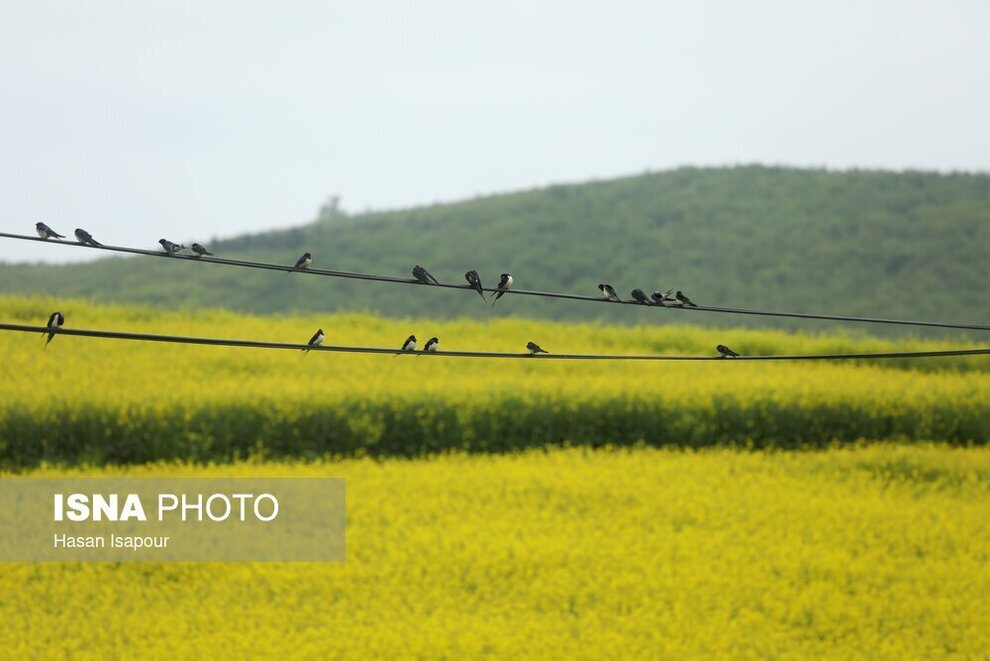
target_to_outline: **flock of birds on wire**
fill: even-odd
[[[654,291],[648,298],[643,290],[637,288],[630,293],[634,302],[645,305],[655,305],[663,307],[698,307],[681,290]],[[513,279],[510,273],[502,273],[492,300],[492,307],[512,287]],[[439,281],[422,266],[415,265],[411,274],[420,283],[426,285],[440,285]],[[465,280],[487,302],[479,274],[475,269],[465,272]],[[77,227],[74,232],[78,243],[99,248],[104,246],[85,230]],[[43,222],[36,222],[36,231],[42,239],[62,239],[67,237],[56,232]],[[162,238],[158,241],[168,256],[173,256],[188,247]],[[613,287],[605,282],[597,285],[606,301],[623,302]],[[312,253],[305,252],[286,273],[307,269],[313,262]],[[304,352],[308,352],[310,348],[321,346],[326,339],[323,329],[318,329],[308,342]],[[417,338],[410,334],[396,354],[416,352]],[[64,325],[64,315],[60,312],[55,312],[49,317],[48,328],[56,328]],[[189,249],[197,257],[214,255],[200,243],[192,243]],[[740,357],[738,353],[720,343],[715,349],[722,358]],[[436,352],[439,347],[438,337],[431,337],[420,352]],[[531,356],[550,353],[531,341],[525,346]],[[45,349],[56,334],[49,330]]]

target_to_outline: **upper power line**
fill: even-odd
[[[426,285],[423,278],[412,278],[308,267],[299,269],[291,265],[223,258],[204,254],[196,256],[176,254],[173,250],[166,252],[101,244],[94,242],[51,241],[46,238],[0,232],[0,238],[23,240],[113,252],[186,261],[192,263],[206,263],[274,271],[299,273],[320,276],[373,281],[397,284],[418,285],[471,291],[486,291],[502,295],[507,294],[611,304],[629,305],[689,312],[703,312],[852,322],[941,328],[976,331],[990,331],[990,325],[968,324],[919,320],[909,320],[827,314],[806,313],[701,305],[651,305],[640,301],[548,291],[513,288],[505,289],[467,285],[432,280]]]

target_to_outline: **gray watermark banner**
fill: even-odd
[[[0,477],[0,561],[120,561],[153,562],[203,561],[344,561],[345,540],[345,480],[334,478],[44,478]]]

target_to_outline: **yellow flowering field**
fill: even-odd
[[[138,463],[165,459],[226,460],[237,457],[311,457],[363,454],[412,456],[449,449],[511,450],[553,443],[678,445],[696,447],[715,444],[796,447],[859,439],[937,439],[962,445],[990,440],[990,357],[859,362],[593,362],[359,355],[178,345],[60,336],[46,350],[41,336],[3,332],[0,343],[0,466],[30,466],[41,462]],[[684,354],[714,355],[715,344],[724,343],[745,354],[891,351],[980,346],[964,340],[896,341],[834,333],[821,335],[676,326],[613,327],[520,320],[434,322],[351,315],[264,317],[209,310],[195,311],[97,305],[83,301],[0,296],[0,320],[43,325],[52,309],[62,310],[70,327],[304,343],[321,326],[332,344],[398,347],[408,334],[440,337],[442,348],[520,351],[531,339],[553,352]]]
[[[340,564],[0,564],[0,648],[6,658],[445,658],[870,658],[982,658],[990,647],[990,450],[918,443],[912,446],[877,444],[797,452],[631,448],[564,448],[494,455],[450,453],[430,458],[299,462],[246,462],[208,466],[169,462],[118,468],[34,469],[29,475],[240,476],[338,476],[347,479],[347,561]]]

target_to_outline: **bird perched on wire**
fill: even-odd
[[[163,238],[158,241],[162,247],[169,256],[174,256],[178,252],[186,248],[185,246],[170,241]]]
[[[470,270],[465,273],[465,279],[472,288],[479,293],[483,300],[485,300],[485,296],[483,292],[483,287],[478,272],[475,270]]]
[[[36,231],[41,239],[46,239],[53,238],[58,239],[65,238],[65,236],[57,233],[43,222],[36,222]]]
[[[412,270],[412,273],[416,280],[422,284],[433,285],[438,285],[439,281],[434,277],[423,267],[416,264]]]
[[[543,349],[538,345],[531,341],[527,343],[526,347],[529,352],[533,356],[540,353],[550,353]]]
[[[207,248],[202,245],[198,243],[193,243],[190,247],[193,253],[198,257],[205,255],[212,256],[213,253],[207,250]]]
[[[720,344],[715,348],[722,358],[731,357],[739,357],[739,354],[734,351],[725,345]]]
[[[646,305],[651,305],[650,299],[648,299],[642,289],[635,289],[631,291],[631,297],[638,303]]]
[[[501,273],[500,280],[497,286],[498,291],[496,293],[493,299],[492,308],[499,298],[503,296],[505,292],[511,289],[513,282],[512,276],[508,273]]]
[[[306,252],[294,263],[293,269],[298,270],[302,270],[307,269],[311,265],[312,261],[312,256],[310,252]],[[287,270],[287,274],[292,272],[291,268],[290,270]]]
[[[670,296],[673,290],[667,290],[666,292],[662,293],[655,289],[651,296],[652,299],[656,305],[663,306],[665,307],[667,302],[671,302],[674,300]]]
[[[54,329],[61,327],[64,323],[64,315],[59,311],[55,311],[50,316],[47,325],[48,329],[53,329],[46,332],[48,337],[44,347],[46,350],[48,345],[51,342],[55,335]],[[43,331],[42,336],[46,335]]]
[[[322,345],[325,339],[325,335],[323,329],[318,329],[314,335],[310,339],[307,344],[310,347],[318,347]],[[309,353],[309,348],[301,349],[305,353]]]
[[[417,342],[415,335],[410,335],[401,346],[400,352],[411,352],[415,351]]]
[[[607,300],[617,302],[621,302],[621,299],[617,295],[613,287],[608,284],[603,283],[598,285],[598,287],[602,293],[603,297]]]
[[[675,294],[675,299],[680,302],[682,306],[686,306],[697,307],[697,305],[686,296],[682,291],[678,290]]]
[[[433,337],[428,340],[424,346],[423,351],[426,352],[434,352],[438,350],[438,346],[439,342],[437,337]]]
[[[86,231],[80,228],[76,228],[74,233],[79,243],[95,247],[103,247],[103,244],[98,242]]]

